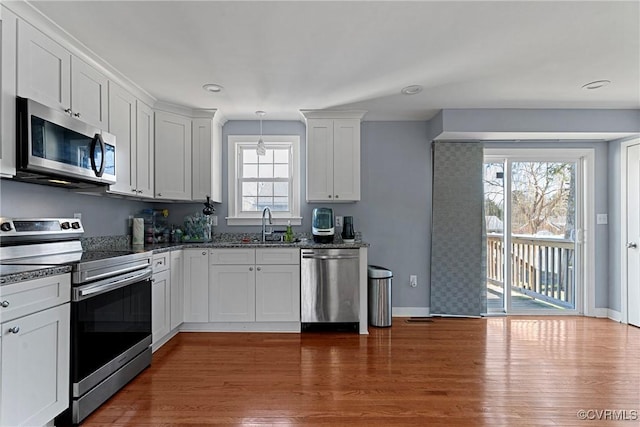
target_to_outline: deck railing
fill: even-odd
[[[567,308],[575,308],[574,279],[574,241],[563,239],[513,235],[511,241],[511,257],[510,261],[512,265],[511,282],[512,289],[523,294]],[[502,285],[504,280],[504,263],[503,238],[502,234],[487,234],[487,280],[491,283]]]

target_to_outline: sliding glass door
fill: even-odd
[[[485,221],[487,233],[487,313],[526,313],[547,314],[576,313],[580,292],[579,256],[581,250],[580,233],[582,221],[581,208],[581,159],[568,156],[549,155],[549,151],[539,152],[528,150],[526,156],[518,157],[517,153],[501,157],[485,157]]]

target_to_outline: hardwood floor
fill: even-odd
[[[180,333],[156,353],[151,366],[86,420],[83,426],[255,425],[380,426],[636,426],[640,417],[640,329],[601,319],[574,317],[509,317],[481,319],[435,319],[428,323],[408,323],[403,319],[395,318],[391,329],[370,328],[370,336],[332,333],[284,334]],[[578,410],[585,410],[588,421],[579,419]]]

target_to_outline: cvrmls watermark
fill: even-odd
[[[578,419],[582,420],[597,421],[636,421],[640,419],[638,410],[616,409],[579,409],[576,414]]]

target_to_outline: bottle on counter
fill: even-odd
[[[285,235],[285,241],[288,242],[293,242],[294,240],[294,236],[293,231],[291,225],[291,221],[289,220],[287,224]]]

